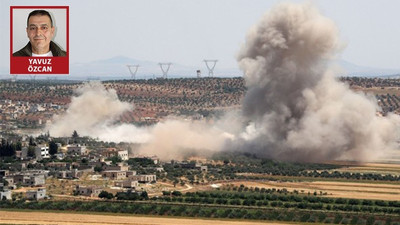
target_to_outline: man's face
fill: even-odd
[[[51,22],[49,17],[45,15],[36,15],[30,17],[28,22],[27,33],[29,39],[32,46],[32,52],[36,54],[44,54],[50,51],[49,45],[54,35],[54,32],[55,28],[51,26]]]

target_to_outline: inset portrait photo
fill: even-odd
[[[69,70],[69,36],[68,38],[69,24],[69,10],[68,6],[42,6],[38,7],[28,6],[10,6],[10,13],[11,40],[10,49],[10,74],[68,74]]]

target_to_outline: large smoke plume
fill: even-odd
[[[145,129],[138,129],[137,127],[128,124],[116,125],[114,123],[125,111],[132,110],[133,106],[128,103],[119,101],[116,91],[112,89],[106,90],[100,82],[90,82],[75,90],[75,95],[77,96],[72,97],[71,102],[65,114],[54,117],[54,123],[45,128],[54,136],[70,136],[75,129],[82,136],[89,136],[108,141],[130,141],[140,143],[146,142],[149,138],[148,134],[145,131]]]
[[[360,93],[353,93],[346,85],[336,81],[332,72],[328,70],[327,63],[336,53],[340,44],[338,40],[338,32],[333,22],[323,16],[310,4],[297,5],[291,4],[283,4],[276,7],[263,17],[260,23],[251,30],[238,58],[239,64],[245,73],[245,79],[248,90],[243,102],[243,115],[250,123],[244,135],[245,143],[239,145],[242,150],[253,151],[268,157],[295,160],[317,161],[343,158],[355,160],[363,160],[370,159],[390,148],[396,138],[396,130],[399,120],[397,116],[379,117],[375,113],[379,109],[373,98]],[[236,144],[244,142],[234,142]]]
[[[104,141],[140,143],[140,148],[135,150],[137,154],[152,155],[154,154],[163,159],[181,159],[187,152],[194,153],[198,152],[206,153],[210,153],[222,148],[224,141],[227,136],[218,126],[211,126],[201,122],[195,122],[173,119],[169,119],[150,127],[137,127],[131,124],[119,124],[115,122],[124,112],[133,110],[133,106],[119,100],[116,91],[112,89],[106,90],[104,86],[99,82],[90,82],[77,89],[65,114],[54,118],[54,123],[46,127],[52,136],[70,136],[75,129],[80,136],[88,136],[99,139]]]
[[[240,115],[229,112],[226,117],[211,125],[204,122],[194,122],[170,119],[150,127],[138,127],[128,124],[115,124],[115,120],[127,110],[133,110],[133,106],[119,101],[115,90],[107,90],[99,83],[90,83],[77,90],[66,113],[55,119],[55,123],[47,128],[53,136],[70,136],[75,129],[81,135],[95,137],[105,141],[141,143],[139,152],[148,155],[155,154],[164,159],[178,159],[187,152],[212,152],[222,150],[236,150],[256,153],[261,156],[286,160],[319,161],[346,159],[361,161],[371,159],[391,148],[397,138],[398,116],[392,115],[385,117],[377,116],[378,106],[373,96],[352,92],[347,85],[336,81],[333,72],[329,70],[328,63],[336,54],[340,46],[337,29],[333,22],[324,17],[310,4],[297,5],[293,4],[283,4],[274,8],[264,16],[258,25],[254,26],[248,35],[247,40],[239,54],[238,61],[245,74],[247,90]]]

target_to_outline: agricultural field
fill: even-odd
[[[52,225],[56,224],[63,225],[99,224],[110,225],[170,225],[183,224],[202,225],[206,224],[213,225],[255,225],[259,224],[284,225],[289,225],[289,223],[273,223],[241,221],[213,220],[181,218],[169,218],[136,216],[92,214],[68,213],[42,212],[38,212],[30,211],[26,212],[6,211],[0,211],[0,224],[29,224]]]
[[[79,224],[79,220],[91,224],[182,224],[259,224],[272,223],[283,224],[287,222],[296,223],[310,222],[316,223],[353,224],[400,224],[400,181],[394,180],[372,180],[347,178],[271,175],[255,179],[248,173],[249,179],[237,179],[197,184],[173,185],[170,181],[164,182],[160,181],[155,184],[140,186],[144,189],[149,190],[149,195],[145,197],[127,194],[123,195],[117,193],[120,190],[106,189],[114,194],[115,198],[111,200],[105,200],[95,197],[89,198],[69,195],[68,190],[74,186],[74,181],[62,181],[48,180],[48,187],[53,199],[35,202],[26,202],[18,200],[14,202],[0,202],[0,208],[15,210],[23,209],[36,210],[46,210],[42,212],[22,212],[6,211],[1,213],[0,223],[5,224]],[[355,164],[347,162],[336,162],[336,166],[343,164],[338,168],[329,169],[330,166],[320,165],[332,173],[348,173],[355,172],[359,173],[390,174],[396,172],[399,168],[398,164],[382,163],[375,163]],[[88,184],[99,184],[107,181],[92,180],[91,176],[85,176],[81,182]],[[11,216],[12,213],[21,213],[21,216]],[[145,217],[149,215],[158,217]],[[241,177],[246,177],[242,172]],[[204,220],[208,218],[213,220]]]
[[[266,180],[260,181],[243,181],[231,182],[232,185],[238,185],[243,184],[246,186],[251,187],[283,189],[287,189],[289,191],[298,191],[307,194],[316,194],[323,197],[330,197],[362,199],[391,200],[400,201],[400,182],[396,181],[390,181],[388,182],[376,180],[339,179],[307,177],[301,177],[275,176],[263,175],[257,174],[260,179],[264,178]],[[337,171],[341,173],[353,173],[370,174],[387,175],[400,176],[400,165],[392,163],[372,163],[354,164],[346,162],[342,162],[343,167],[331,171]],[[257,175],[243,173],[242,176],[247,177],[253,177]],[[275,177],[276,179],[270,180],[270,179]],[[339,164],[341,162],[335,162]]]

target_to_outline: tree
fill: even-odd
[[[115,196],[113,194],[106,191],[101,191],[101,193],[97,196],[100,198],[104,198],[111,199]]]
[[[108,160],[112,161],[112,164],[115,165],[120,162],[122,162],[122,158],[121,157],[116,155],[116,156],[109,157]]]
[[[101,166],[95,166],[94,169],[95,172],[99,172],[99,173],[103,171],[103,167]]]
[[[177,185],[179,183],[178,179],[175,178],[173,182],[174,187],[176,187],[176,183]]]
[[[76,140],[80,137],[79,136],[76,130],[74,130],[72,136],[73,140],[73,144],[74,142],[75,144],[79,142]]]
[[[8,186],[9,184],[9,182],[3,178],[1,180],[0,178],[0,183],[3,183],[5,185],[3,186]]]
[[[176,190],[172,192],[172,195],[175,196],[182,196],[182,193],[180,191],[176,191]]]
[[[74,130],[72,135],[72,139],[73,137],[74,139],[79,138],[79,136],[76,130]]]
[[[58,152],[58,146],[54,141],[50,141],[49,144],[49,154],[53,156],[54,155]]]
[[[21,149],[22,151],[22,144],[19,140],[16,144],[16,150],[20,151]]]
[[[34,146],[30,146],[28,147],[27,156],[30,157],[35,157],[35,147]]]
[[[336,224],[338,224],[343,220],[343,216],[340,214],[336,214],[334,218],[334,221],[332,221]]]
[[[147,201],[148,197],[148,193],[145,191],[143,191],[140,195],[140,196],[142,199],[146,199]]]
[[[358,216],[353,216],[350,222],[350,224],[357,224],[358,220],[359,220]]]
[[[375,217],[372,215],[368,217],[366,221],[366,225],[373,225],[375,221]]]
[[[7,141],[3,139],[2,139],[0,147],[0,157],[10,157],[15,155],[16,151],[16,145],[11,143],[11,144]]]

